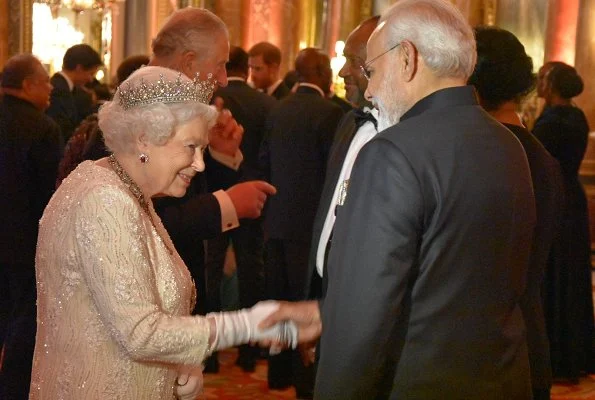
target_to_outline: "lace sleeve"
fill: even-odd
[[[163,310],[157,288],[158,284],[154,266],[150,256],[150,239],[143,212],[128,195],[116,188],[107,186],[93,189],[81,200],[77,207],[75,226],[80,255],[82,272],[93,303],[113,338],[134,360],[168,362],[183,364],[200,364],[206,355],[208,345],[209,325],[206,319],[201,317],[171,315]]]

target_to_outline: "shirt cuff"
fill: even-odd
[[[223,153],[217,151],[212,148],[209,148],[209,152],[213,159],[226,166],[236,171],[239,169],[240,165],[243,160],[243,156],[242,152],[238,149],[233,157]]]
[[[213,193],[212,193],[215,197],[219,203],[221,211],[222,232],[225,232],[231,229],[237,228],[240,225],[235,208],[231,199],[227,193],[223,190],[219,190]]]

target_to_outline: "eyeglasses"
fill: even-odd
[[[371,73],[368,69],[369,66],[375,61],[392,50],[396,48],[401,45],[401,43],[397,43],[397,44],[393,46],[379,55],[375,57],[371,60],[365,64],[360,66],[362,76],[366,78],[369,81],[371,78]]]

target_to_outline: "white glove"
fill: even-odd
[[[183,369],[178,376],[175,387],[175,394],[178,399],[183,400],[195,400],[202,392],[204,388],[204,383],[202,371],[202,368],[198,367],[193,369]]]
[[[207,314],[207,317],[215,318],[216,326],[216,337],[212,347],[213,351],[253,342],[264,340],[274,340],[282,343],[295,349],[297,346],[297,328],[294,323],[290,321],[279,323],[265,330],[261,330],[257,327],[263,320],[279,308],[279,303],[275,301],[264,301],[258,303],[250,309],[244,309],[237,311]]]

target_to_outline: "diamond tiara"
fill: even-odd
[[[208,105],[216,86],[216,82],[211,73],[208,74],[207,79],[202,81],[198,79],[199,72],[192,81],[188,80],[182,80],[182,73],[179,73],[176,81],[167,81],[161,73],[159,79],[153,83],[148,83],[142,78],[137,86],[130,85],[130,82],[125,82],[118,87],[119,104],[123,109],[127,110],[133,107],[147,105],[157,103],[177,103],[189,101],[195,101]]]

